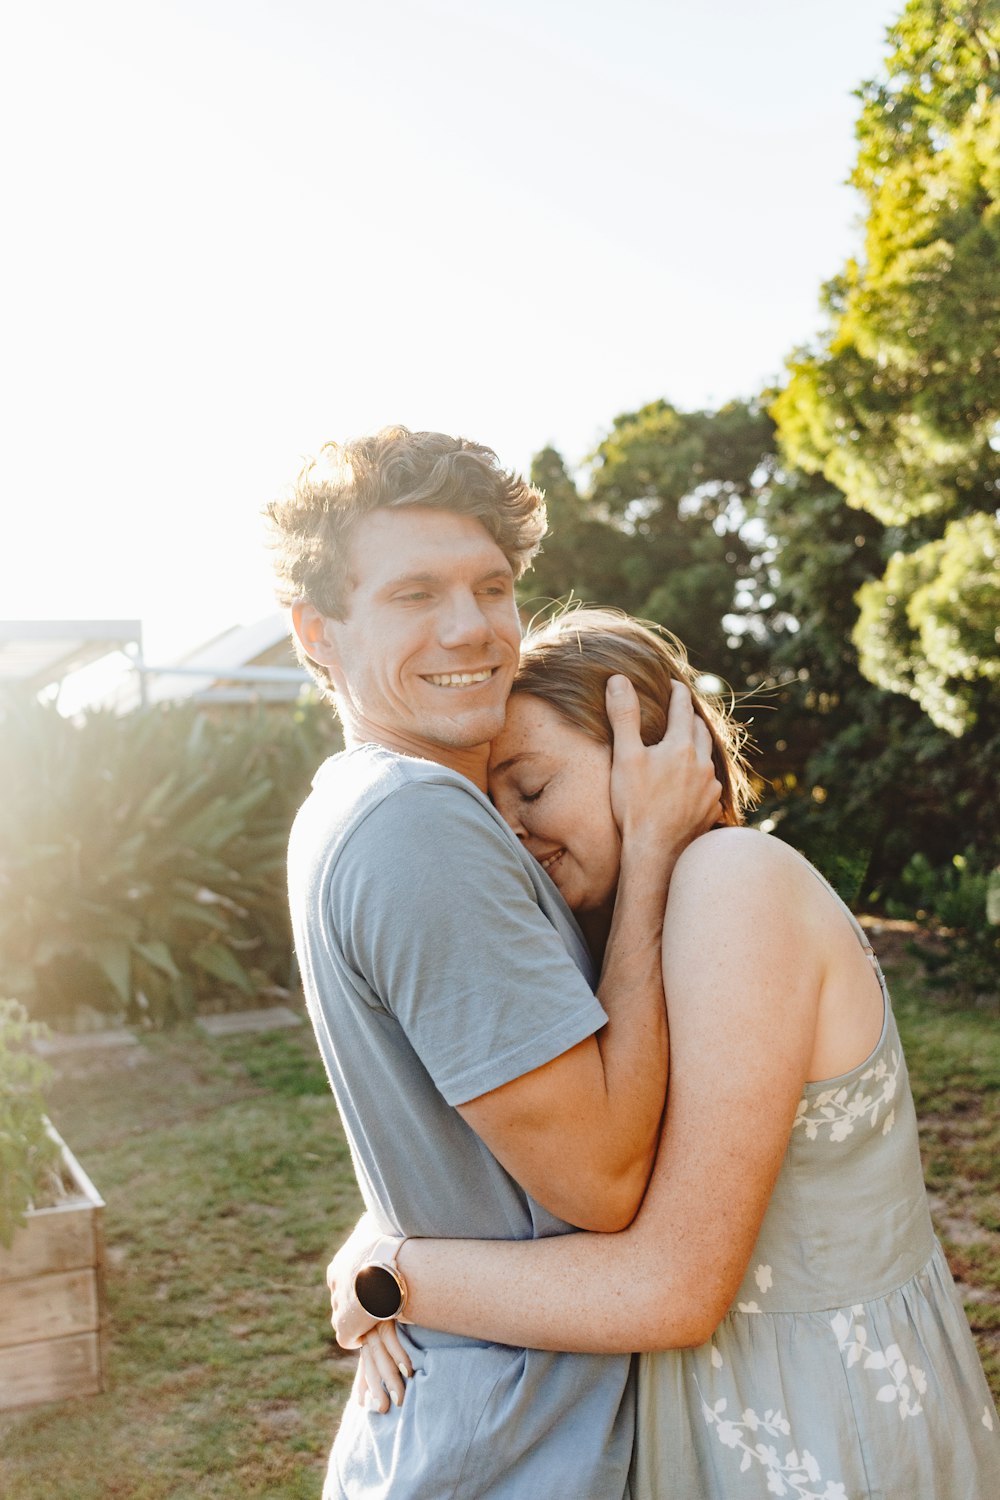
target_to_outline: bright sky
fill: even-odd
[[[886,30],[903,0],[713,0],[186,0],[43,0],[11,10],[0,67],[0,117],[4,128],[6,437],[0,448],[0,616],[8,618],[143,618],[151,663],[273,609],[257,511],[323,442],[397,421],[475,436],[521,467],[547,442],[579,465],[617,413],[661,396],[692,408],[756,392],[818,325],[818,288],[858,245],[857,201],[844,182],[854,159],[855,86],[879,69]]]

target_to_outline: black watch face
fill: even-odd
[[[361,1268],[355,1279],[355,1291],[362,1308],[372,1316],[379,1319],[392,1318],[399,1312],[402,1300],[400,1288],[392,1274],[383,1267],[372,1265]]]

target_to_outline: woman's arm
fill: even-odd
[[[812,1052],[819,998],[825,978],[822,905],[829,900],[801,860],[778,842],[748,830],[725,829],[708,834],[684,852],[674,873],[664,930],[664,976],[671,1030],[671,1076],[665,1125],[651,1182],[639,1214],[630,1229],[614,1234],[578,1234],[531,1242],[406,1241],[398,1261],[410,1289],[405,1318],[437,1329],[519,1346],[588,1352],[619,1352],[696,1345],[706,1341],[728,1308],[742,1280],[782,1161]]]

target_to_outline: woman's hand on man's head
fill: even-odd
[[[610,678],[605,699],[613,736],[611,783],[612,808],[624,842],[642,840],[644,854],[663,858],[672,865],[692,840],[716,825],[721,814],[722,791],[712,757],[712,739],[706,722],[695,713],[690,691],[684,683],[673,681],[665,735],[656,745],[644,746],[641,739],[639,699],[631,682],[621,675]]]

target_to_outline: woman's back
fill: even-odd
[[[842,1076],[804,1085],[786,1154],[743,1282],[730,1311],[710,1342],[698,1348],[643,1355],[639,1367],[638,1431],[633,1476],[633,1500],[752,1500],[773,1494],[812,1500],[993,1500],[1000,1495],[1000,1452],[992,1403],[966,1321],[929,1217],[918,1149],[916,1120],[901,1046],[884,982],[871,955],[884,995],[884,1024],[876,1048],[866,1060]]]

